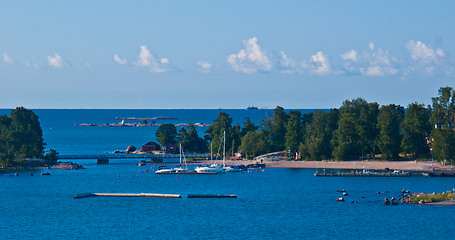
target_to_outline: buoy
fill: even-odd
[[[178,175],[176,175],[176,178],[178,178]]]
[[[120,175],[117,176],[120,177]]]
[[[265,172],[265,169],[263,169],[262,172]]]
[[[138,177],[138,175],[135,176]]]
[[[242,171],[241,173],[243,174],[245,172]]]
[[[156,178],[156,175],[154,175],[154,178]]]

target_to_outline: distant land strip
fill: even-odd
[[[178,118],[162,116],[157,116],[159,117],[153,117],[149,118],[145,117],[144,118],[134,117],[117,117],[114,119],[125,120],[154,120],[171,119],[178,119]]]
[[[149,127],[151,126],[158,127],[162,124],[153,124],[133,123],[109,123],[103,124],[85,123],[82,123],[78,124],[73,124],[76,126],[87,126],[94,127],[92,126],[99,127]],[[206,127],[210,126],[210,124],[200,123],[194,123],[193,125],[197,127]],[[181,123],[173,125],[177,127],[188,126],[188,124],[186,123]]]

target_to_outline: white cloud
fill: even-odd
[[[196,64],[198,64],[200,69],[198,71],[205,73],[209,73],[211,70],[212,66],[210,62],[206,61],[198,61],[198,63]]]
[[[128,60],[124,58],[120,58],[117,54],[114,54],[114,61],[118,63],[118,64],[125,65],[126,65],[128,61],[126,61]]]
[[[287,56],[282,50],[280,53],[281,56],[280,61],[280,65],[282,69],[281,72],[287,74],[293,74],[300,71],[297,69],[297,65],[295,61]]]
[[[405,48],[406,48],[410,55],[409,64],[405,70],[405,75],[421,75],[426,76],[430,75],[453,76],[453,68],[449,64],[444,52],[442,49],[434,49],[430,46],[420,41],[410,40],[405,44]]]
[[[366,69],[361,68],[360,71],[363,75],[370,76],[379,77],[377,76],[396,75],[398,72],[398,70],[392,67],[382,66],[377,65],[373,65],[371,66],[370,66]]]
[[[369,43],[369,48],[370,50],[374,50],[375,48],[375,44],[372,42]]]
[[[3,56],[3,61],[6,63],[12,63],[15,61],[6,53],[4,53]]]
[[[331,73],[331,70],[327,55],[325,55],[320,51],[313,55],[312,54],[311,61],[311,62],[314,68],[312,71],[314,74],[323,75]]]
[[[162,58],[160,61],[161,64],[169,64],[169,59],[166,58]]]
[[[55,53],[53,57],[51,56],[47,56],[48,62],[48,63],[51,67],[58,68],[62,68],[67,67],[70,65],[57,53]]]
[[[378,76],[395,75],[399,73],[398,67],[398,63],[397,59],[393,56],[389,54],[389,52],[380,48],[376,48],[373,42],[370,42],[367,50],[360,53],[354,50],[352,50],[341,55],[341,57],[344,61],[344,73],[353,74],[359,74],[367,76]]]
[[[246,73],[254,73],[259,70],[266,71],[270,71],[272,68],[272,63],[267,55],[266,51],[262,50],[258,43],[258,39],[255,37],[249,39],[243,40],[243,44],[245,48],[241,50],[236,54],[232,54],[227,57],[227,62],[230,64],[234,71]]]
[[[354,62],[357,62],[358,58],[357,53],[355,50],[351,50],[351,51],[345,53],[341,55],[341,58],[344,60],[350,60]]]
[[[166,70],[165,65],[169,63],[169,60],[166,58],[162,58],[159,62],[157,59],[147,48],[147,46],[143,45],[140,48],[139,58],[135,63],[136,66],[141,67],[148,67],[151,72],[165,72]]]
[[[406,48],[410,54],[412,59],[423,64],[436,63],[438,62],[438,57],[442,57],[445,56],[444,51],[443,53],[442,49],[438,49],[434,50],[431,46],[428,46],[420,41],[409,40],[405,45]]]

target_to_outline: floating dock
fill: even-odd
[[[181,194],[167,194],[147,193],[81,193],[83,194],[78,194],[74,196],[74,198],[78,198],[97,197],[140,197],[159,198],[181,198]]]
[[[237,195],[231,195],[215,194],[189,194],[188,193],[187,198],[237,198]]]
[[[199,174],[195,171],[180,171],[182,172],[176,171],[172,171],[170,172],[157,172],[154,174],[175,174],[173,175],[178,174],[176,175],[183,174]]]
[[[324,172],[318,172],[314,173],[314,176],[331,177],[409,177],[412,175],[409,173],[402,173],[382,172],[367,172],[369,173],[362,172],[326,172],[322,171]]]

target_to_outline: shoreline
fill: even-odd
[[[452,167],[451,165],[443,165],[434,161],[392,161],[376,160],[354,161],[292,161],[280,160],[278,161],[265,161],[261,162],[268,168],[291,168],[314,169],[338,169],[361,170],[365,169],[374,170],[393,170],[416,171],[422,171],[443,170],[450,171]],[[226,160],[226,165],[246,165],[258,163],[262,163],[259,161],[253,160]],[[187,165],[199,165],[204,163],[204,161],[188,161]],[[220,164],[223,160],[216,160],[212,162]],[[156,163],[159,164],[166,164],[164,163]]]

